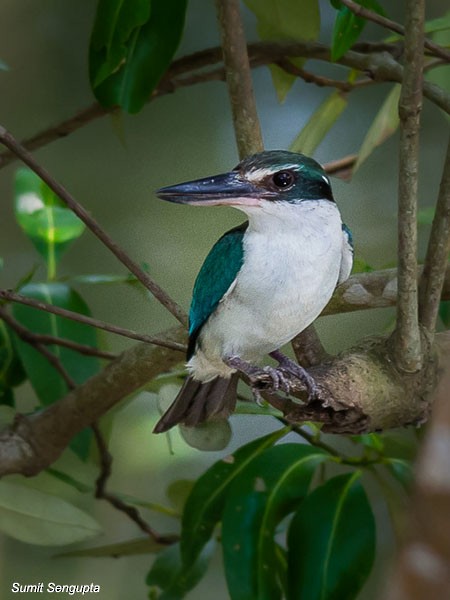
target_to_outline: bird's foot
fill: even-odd
[[[290,388],[289,382],[284,373],[281,369],[269,366],[261,367],[256,366],[238,357],[231,357],[226,360],[226,364],[232,368],[244,373],[248,377],[252,391],[258,404],[263,402],[260,390],[283,391],[289,394]]]
[[[302,366],[295,362],[278,350],[268,353],[271,357],[278,361],[279,365],[278,370],[280,370],[291,374],[298,378],[304,385],[308,393],[308,399],[313,400],[319,396],[319,390],[316,382],[314,379]]]

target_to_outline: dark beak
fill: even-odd
[[[263,191],[255,185],[250,182],[243,179],[238,171],[231,172],[158,189],[156,193],[159,198],[172,202],[183,204],[202,205],[206,206],[217,205],[236,205],[259,206],[259,199],[263,196]]]

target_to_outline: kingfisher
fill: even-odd
[[[230,172],[162,188],[156,192],[159,198],[172,202],[197,206],[232,206],[244,212],[249,219],[222,235],[209,252],[196,278],[189,315],[189,339],[187,357],[188,376],[176,398],[154,428],[155,433],[165,432],[175,425],[196,426],[208,420],[228,417],[235,408],[237,380],[242,373],[253,383],[262,373],[269,377],[271,389],[289,392],[288,374],[301,379],[311,400],[319,392],[313,377],[300,365],[283,354],[280,349],[315,320],[330,300],[336,287],[350,276],[353,259],[353,245],[350,231],[343,222],[333,196],[329,178],[319,163],[305,155],[282,150],[261,152],[245,158]],[[259,363],[267,355],[271,356],[279,365],[260,367]]]

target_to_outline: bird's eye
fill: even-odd
[[[275,186],[279,189],[285,189],[291,186],[294,182],[294,174],[290,171],[279,171],[272,176],[272,181]]]

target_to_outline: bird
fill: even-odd
[[[248,220],[223,234],[208,253],[195,281],[189,315],[189,338],[186,364],[188,375],[177,397],[155,426],[154,433],[164,432],[178,424],[192,428],[212,419],[227,418],[235,408],[238,377],[243,374],[253,381],[263,374],[270,378],[272,390],[290,391],[286,374],[297,376],[304,384],[311,400],[319,392],[313,377],[300,365],[283,354],[280,349],[313,322],[320,314],[331,298],[337,286],[349,277],[353,261],[353,243],[351,231],[343,222],[333,195],[329,178],[320,164],[306,155],[283,150],[268,150],[246,157],[230,172],[161,188],[156,193],[159,198],[171,202],[196,206],[231,206],[245,213]],[[266,354],[277,360],[278,366],[258,366]]]

